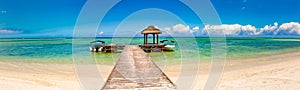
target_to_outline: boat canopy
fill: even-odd
[[[167,40],[162,40],[159,42],[163,43],[169,41]]]
[[[168,42],[169,40],[162,40],[159,42],[163,43]],[[170,41],[172,44],[173,43],[175,43],[175,41],[171,40]]]
[[[94,43],[99,42],[103,44],[106,42],[101,40],[95,40],[97,41],[93,41],[89,43]]]

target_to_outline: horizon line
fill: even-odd
[[[67,37],[0,37],[0,39],[69,39],[84,38],[144,38],[140,36],[136,37],[73,37],[69,36]],[[290,36],[289,37],[285,36],[276,36],[278,37],[270,36],[232,36],[218,37],[214,37],[202,36],[198,36],[196,37],[159,37],[162,38],[293,38],[297,39],[300,38],[300,37]]]

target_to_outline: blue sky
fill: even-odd
[[[217,12],[223,24],[221,25],[211,25],[203,24],[201,21],[189,7],[178,1],[174,0],[170,0],[163,2],[160,0],[123,0],[110,10],[104,18],[100,25],[100,27],[95,35],[100,36],[112,36],[116,34],[116,32],[139,31],[150,25],[154,25],[166,32],[170,34],[187,33],[191,33],[195,36],[205,36],[207,30],[211,30],[220,29],[225,30],[226,35],[241,36],[294,36],[296,37],[300,35],[300,14],[299,10],[300,10],[299,0],[211,0],[211,1]],[[64,37],[73,35],[73,30],[76,24],[77,18],[87,0],[0,0],[0,37],[4,38],[7,37]],[[97,12],[101,7],[95,6],[94,11]],[[88,29],[90,24],[82,25]],[[136,12],[133,11],[144,9]]]

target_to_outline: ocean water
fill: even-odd
[[[73,56],[80,57],[90,57],[88,59],[92,58],[96,60],[100,63],[107,64],[113,64],[119,57],[120,53],[95,53],[89,51],[90,41],[94,40],[94,38],[68,39],[64,38],[52,38],[48,39],[0,39],[0,60],[16,60],[30,62],[73,62]],[[270,55],[278,53],[300,50],[300,39],[284,39],[276,38],[278,39],[268,38],[226,38],[226,50],[227,58],[246,58],[258,56]],[[200,60],[210,60],[212,56],[210,38],[160,38],[160,40],[164,40],[163,39],[179,41],[181,42],[177,42],[175,50],[171,52],[158,52],[148,53],[153,59],[158,61],[160,60],[163,62],[167,60],[176,62],[181,60],[183,58],[182,55],[187,55],[180,52],[185,49],[197,50]],[[122,45],[137,45],[143,43],[143,38],[98,38],[95,40],[104,40],[107,44],[112,43],[116,43]],[[77,42],[75,47],[73,47],[73,40]],[[76,54],[72,53],[76,47]],[[193,57],[184,57],[188,59],[193,59]],[[199,60],[198,58],[194,60]],[[152,42],[151,40],[148,42]]]

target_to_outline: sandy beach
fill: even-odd
[[[300,52],[291,52],[289,53],[283,53],[275,55],[245,59],[243,60],[229,60],[226,62],[226,66],[224,70],[223,76],[218,86],[218,89],[223,90],[270,90],[295,90],[300,89]],[[0,88],[6,90],[32,89],[41,90],[76,90],[81,89],[78,81],[76,75],[73,64],[67,64],[45,63],[34,63],[2,60],[0,63]],[[197,87],[193,89],[202,89],[205,84],[206,79],[209,66],[209,63],[204,63],[201,66],[198,80],[202,80],[196,83]],[[178,65],[171,65],[164,69],[165,73],[169,76],[172,81],[176,82],[178,75]],[[108,76],[113,67],[112,65],[98,65],[101,69],[105,68],[105,70],[101,70],[101,74],[104,76]]]
[[[77,82],[73,68],[73,65],[69,64],[47,64],[43,63],[43,64],[34,63],[14,62],[5,62],[1,61],[0,64],[0,88],[6,90],[20,90],[24,89],[26,90],[30,89],[43,90],[50,90],[71,89],[80,89],[79,83]]]
[[[283,53],[275,55],[270,56],[253,58],[247,59],[244,61],[228,61],[225,68],[225,73],[224,73],[218,89],[223,90],[299,90],[300,88],[300,77],[299,79],[300,73],[300,52],[293,52],[291,53]]]

